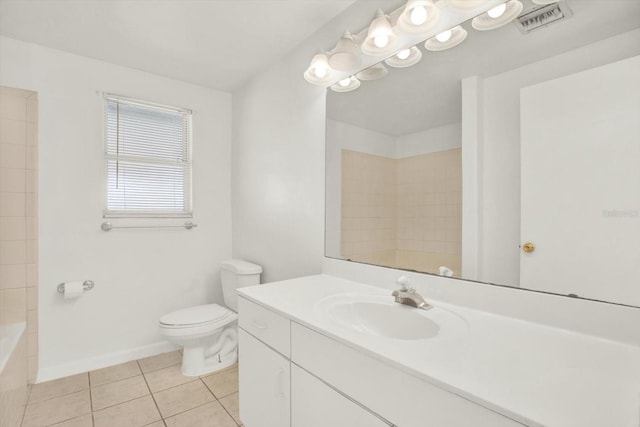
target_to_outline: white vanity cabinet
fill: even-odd
[[[301,325],[265,307],[239,297],[240,417],[246,427],[444,427],[459,426],[490,427],[523,427],[520,423],[418,378],[321,333]]]
[[[246,427],[290,427],[290,361],[240,328],[239,333],[240,362],[239,379],[239,387],[240,417]]]
[[[524,427],[521,423],[424,381],[344,344],[292,321],[291,331],[292,361],[311,373],[398,427],[441,427],[462,426],[485,427]]]
[[[291,375],[291,427],[326,427],[330,426],[361,427],[388,427],[392,424],[386,422],[365,408],[339,393],[297,365],[292,364]]]
[[[290,427],[290,345],[290,320],[243,298],[238,298],[239,314],[239,356],[240,360],[239,385],[240,418],[246,427]]]

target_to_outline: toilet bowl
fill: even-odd
[[[234,364],[237,360],[237,288],[259,284],[261,270],[260,266],[241,260],[231,260],[221,263],[221,275],[224,299],[227,307],[223,307],[217,304],[208,304],[191,307],[172,312],[160,318],[159,326],[162,336],[169,341],[183,348],[183,357],[181,370],[184,376],[199,376],[211,373]]]

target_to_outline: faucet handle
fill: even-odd
[[[406,275],[402,275],[397,278],[396,283],[400,286],[402,291],[406,291],[408,288],[409,283],[409,279]]]

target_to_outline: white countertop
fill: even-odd
[[[388,290],[327,275],[317,275],[239,289],[239,294],[314,330],[360,350],[395,367],[530,426],[565,427],[640,427],[640,348],[585,335],[427,299],[429,303],[457,314],[468,323],[468,332],[455,339],[448,337],[419,340],[400,340],[358,333],[331,320],[317,305],[321,299],[338,294],[353,293],[391,297]]]

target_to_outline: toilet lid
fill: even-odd
[[[232,312],[226,308],[215,304],[207,304],[188,308],[172,312],[160,318],[160,324],[170,326],[192,326],[205,324],[222,320],[232,314]]]

